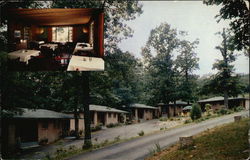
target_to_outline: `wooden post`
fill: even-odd
[[[94,118],[94,126],[97,126],[98,124],[98,118],[97,113],[98,112],[94,111],[94,116],[93,114]]]
[[[185,148],[193,145],[194,144],[193,137],[192,136],[188,136],[186,137],[179,137],[180,145],[181,148]]]
[[[139,109],[135,108],[135,116],[136,124],[139,120],[138,115],[138,110]]]
[[[89,88],[89,72],[82,72],[82,81],[83,79],[82,87],[83,99],[82,99],[84,110],[84,118],[85,132],[84,143],[84,147],[88,148],[92,146],[91,137],[91,127],[90,129],[91,120],[89,106],[89,91],[90,93]]]
[[[240,116],[234,116],[234,120],[235,122],[239,122],[240,121],[242,117]]]

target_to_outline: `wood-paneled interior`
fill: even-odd
[[[89,29],[90,23],[92,20],[95,23],[94,28],[94,44],[93,46],[96,53],[98,53],[99,57],[103,57],[103,29],[104,17],[103,12],[99,9],[89,9],[83,9],[8,9],[6,13],[7,13],[8,27],[8,40],[10,48],[13,50],[13,46],[17,46],[21,39],[24,39],[24,29],[25,27],[30,29],[29,34],[28,43],[31,41],[40,41],[42,40],[46,42],[52,42],[52,27],[65,26],[69,26],[73,27],[73,42],[82,42],[89,43],[89,30],[85,33],[83,32],[83,28]],[[14,30],[21,30],[21,38],[15,38],[14,36]],[[43,28],[44,32],[39,34],[39,29]]]
[[[23,22],[37,24],[46,26],[47,25],[55,25],[53,26],[60,25],[67,25],[84,24],[88,23],[91,17],[92,16],[99,13],[100,11],[99,9],[85,8],[82,8],[78,9],[8,9],[8,16],[7,14],[8,19],[18,20]]]

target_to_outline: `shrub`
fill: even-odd
[[[111,128],[116,127],[120,125],[119,123],[113,124],[115,123],[111,123],[105,126],[108,128]]]
[[[48,138],[44,138],[40,140],[39,143],[40,145],[44,145],[48,143]]]
[[[167,117],[162,117],[158,120],[163,121],[167,121],[168,120]]]
[[[79,133],[80,136],[84,135],[83,134],[83,130],[80,130]]]
[[[202,114],[202,112],[200,107],[197,103],[195,104],[194,105],[193,103],[191,112],[190,116],[192,120],[195,120],[201,118]]]
[[[244,107],[240,106],[239,106],[235,108],[234,107],[234,111],[238,112],[244,110]]]
[[[223,108],[219,110],[218,109],[217,113],[223,115],[228,114],[228,110]]]
[[[211,104],[205,104],[205,108],[206,112],[210,112],[209,111],[211,108],[212,107]]]
[[[105,126],[108,128],[112,128],[115,127],[115,124],[111,123]]]
[[[88,141],[85,141],[82,147],[83,150],[86,150],[91,148],[92,147],[92,143],[91,140],[86,140]]]
[[[102,125],[100,124],[96,125],[98,126],[92,127],[91,126],[91,131],[94,131],[92,132],[97,131],[102,129]]]
[[[71,130],[70,132],[70,136],[76,136],[76,131],[75,130]]]
[[[113,139],[116,141],[120,141],[120,135],[119,135]]]
[[[143,136],[144,135],[144,131],[143,130],[138,133],[139,136]]]
[[[125,124],[125,125],[129,125],[132,124],[132,121],[128,120],[130,121],[126,121]]]
[[[161,148],[159,144],[160,143],[155,143],[155,147],[149,150],[150,155],[152,156],[156,154],[157,153],[161,152],[162,149]]]
[[[185,124],[193,122],[190,120],[185,120],[184,123]]]

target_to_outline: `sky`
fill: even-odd
[[[200,42],[195,50],[199,59],[199,65],[200,69],[195,71],[194,73],[202,76],[203,75],[216,73],[216,70],[212,70],[212,66],[216,59],[222,59],[221,55],[219,51],[214,48],[221,43],[221,39],[219,35],[215,35],[216,32],[222,31],[222,29],[229,26],[229,21],[222,20],[218,23],[215,21],[218,20],[214,17],[219,13],[220,6],[208,6],[203,4],[202,1],[184,1],[180,2],[174,1],[140,1],[141,4],[143,4],[143,13],[138,17],[134,20],[126,22],[127,25],[131,27],[134,31],[133,37],[122,41],[118,46],[124,51],[129,51],[134,55],[139,58],[141,57],[141,48],[145,45],[150,33],[150,31],[160,25],[161,23],[166,22],[171,25],[172,28],[176,28],[178,30],[187,31],[189,35],[185,38],[188,40],[193,41],[198,38]],[[240,55],[235,62],[235,68],[236,73],[249,73],[249,60],[245,55]]]

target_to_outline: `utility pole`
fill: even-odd
[[[84,121],[85,129],[84,144],[83,148],[90,148],[92,146],[91,137],[91,127],[90,129],[91,120],[89,106],[89,95],[90,91],[89,86],[89,74],[90,74],[87,70],[86,72],[82,72],[82,89],[83,97],[82,102],[84,110]]]

